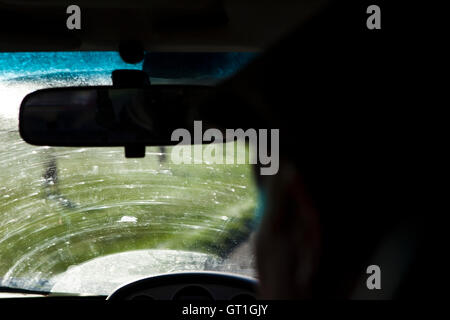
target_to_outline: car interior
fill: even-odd
[[[413,57],[408,55],[407,36],[393,26],[391,12],[381,16],[382,29],[368,28],[372,14],[367,1],[289,0],[146,0],[78,0],[74,9],[70,1],[44,0],[0,0],[0,301],[95,300],[113,302],[126,300],[219,301],[246,304],[264,300],[327,299],[380,300],[417,297],[426,292],[424,234],[426,227],[423,219],[401,204],[408,203],[407,189],[400,185],[411,178],[406,164],[398,156],[405,144],[399,126],[409,107],[397,83],[414,83],[415,72],[409,67]]]

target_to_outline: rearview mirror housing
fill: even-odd
[[[142,88],[118,88],[110,86],[63,88],[54,88],[39,90],[28,95],[23,99],[19,113],[19,132],[24,141],[33,145],[44,146],[94,147],[111,146],[143,146],[158,146],[175,144],[171,139],[172,132],[179,127],[192,131],[195,109],[213,93],[215,87],[191,85],[153,85]]]

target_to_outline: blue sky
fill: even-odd
[[[143,63],[134,64],[128,64],[122,61],[118,52],[39,52],[23,53],[0,53],[0,80],[18,77],[27,77],[35,75],[43,75],[53,73],[68,72],[72,73],[85,72],[105,73],[108,78],[114,69],[138,69],[142,70]],[[213,74],[208,70],[208,76],[215,78],[221,78],[228,77],[248,63],[255,55],[251,53],[228,53],[215,56],[213,59],[208,58],[204,65],[213,66]],[[194,77],[200,76],[198,72],[195,72]]]
[[[104,72],[109,74],[116,69],[142,69],[142,63],[134,65],[124,63],[117,52],[34,52],[32,53],[0,53],[0,79],[22,76],[42,75],[47,73],[68,72]]]

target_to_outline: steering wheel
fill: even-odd
[[[257,280],[253,278],[231,274],[215,272],[188,272],[184,273],[172,273],[150,277],[135,281],[120,287],[107,297],[107,300],[113,301],[124,300],[199,300],[208,301],[219,300],[242,301],[248,301],[255,300],[257,285]]]

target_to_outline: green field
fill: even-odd
[[[30,146],[22,141],[17,132],[0,131],[0,255],[0,279],[6,280],[15,278],[46,279],[64,271],[69,267],[100,256],[132,250],[147,249],[176,249],[208,253],[224,257],[251,233],[253,213],[256,203],[256,193],[250,165],[221,165],[213,164],[191,165],[176,165],[170,162],[170,155],[162,156],[159,148],[147,148],[147,156],[142,159],[125,159],[123,148],[50,148]],[[44,180],[44,174],[53,160],[57,166],[57,181]]]

